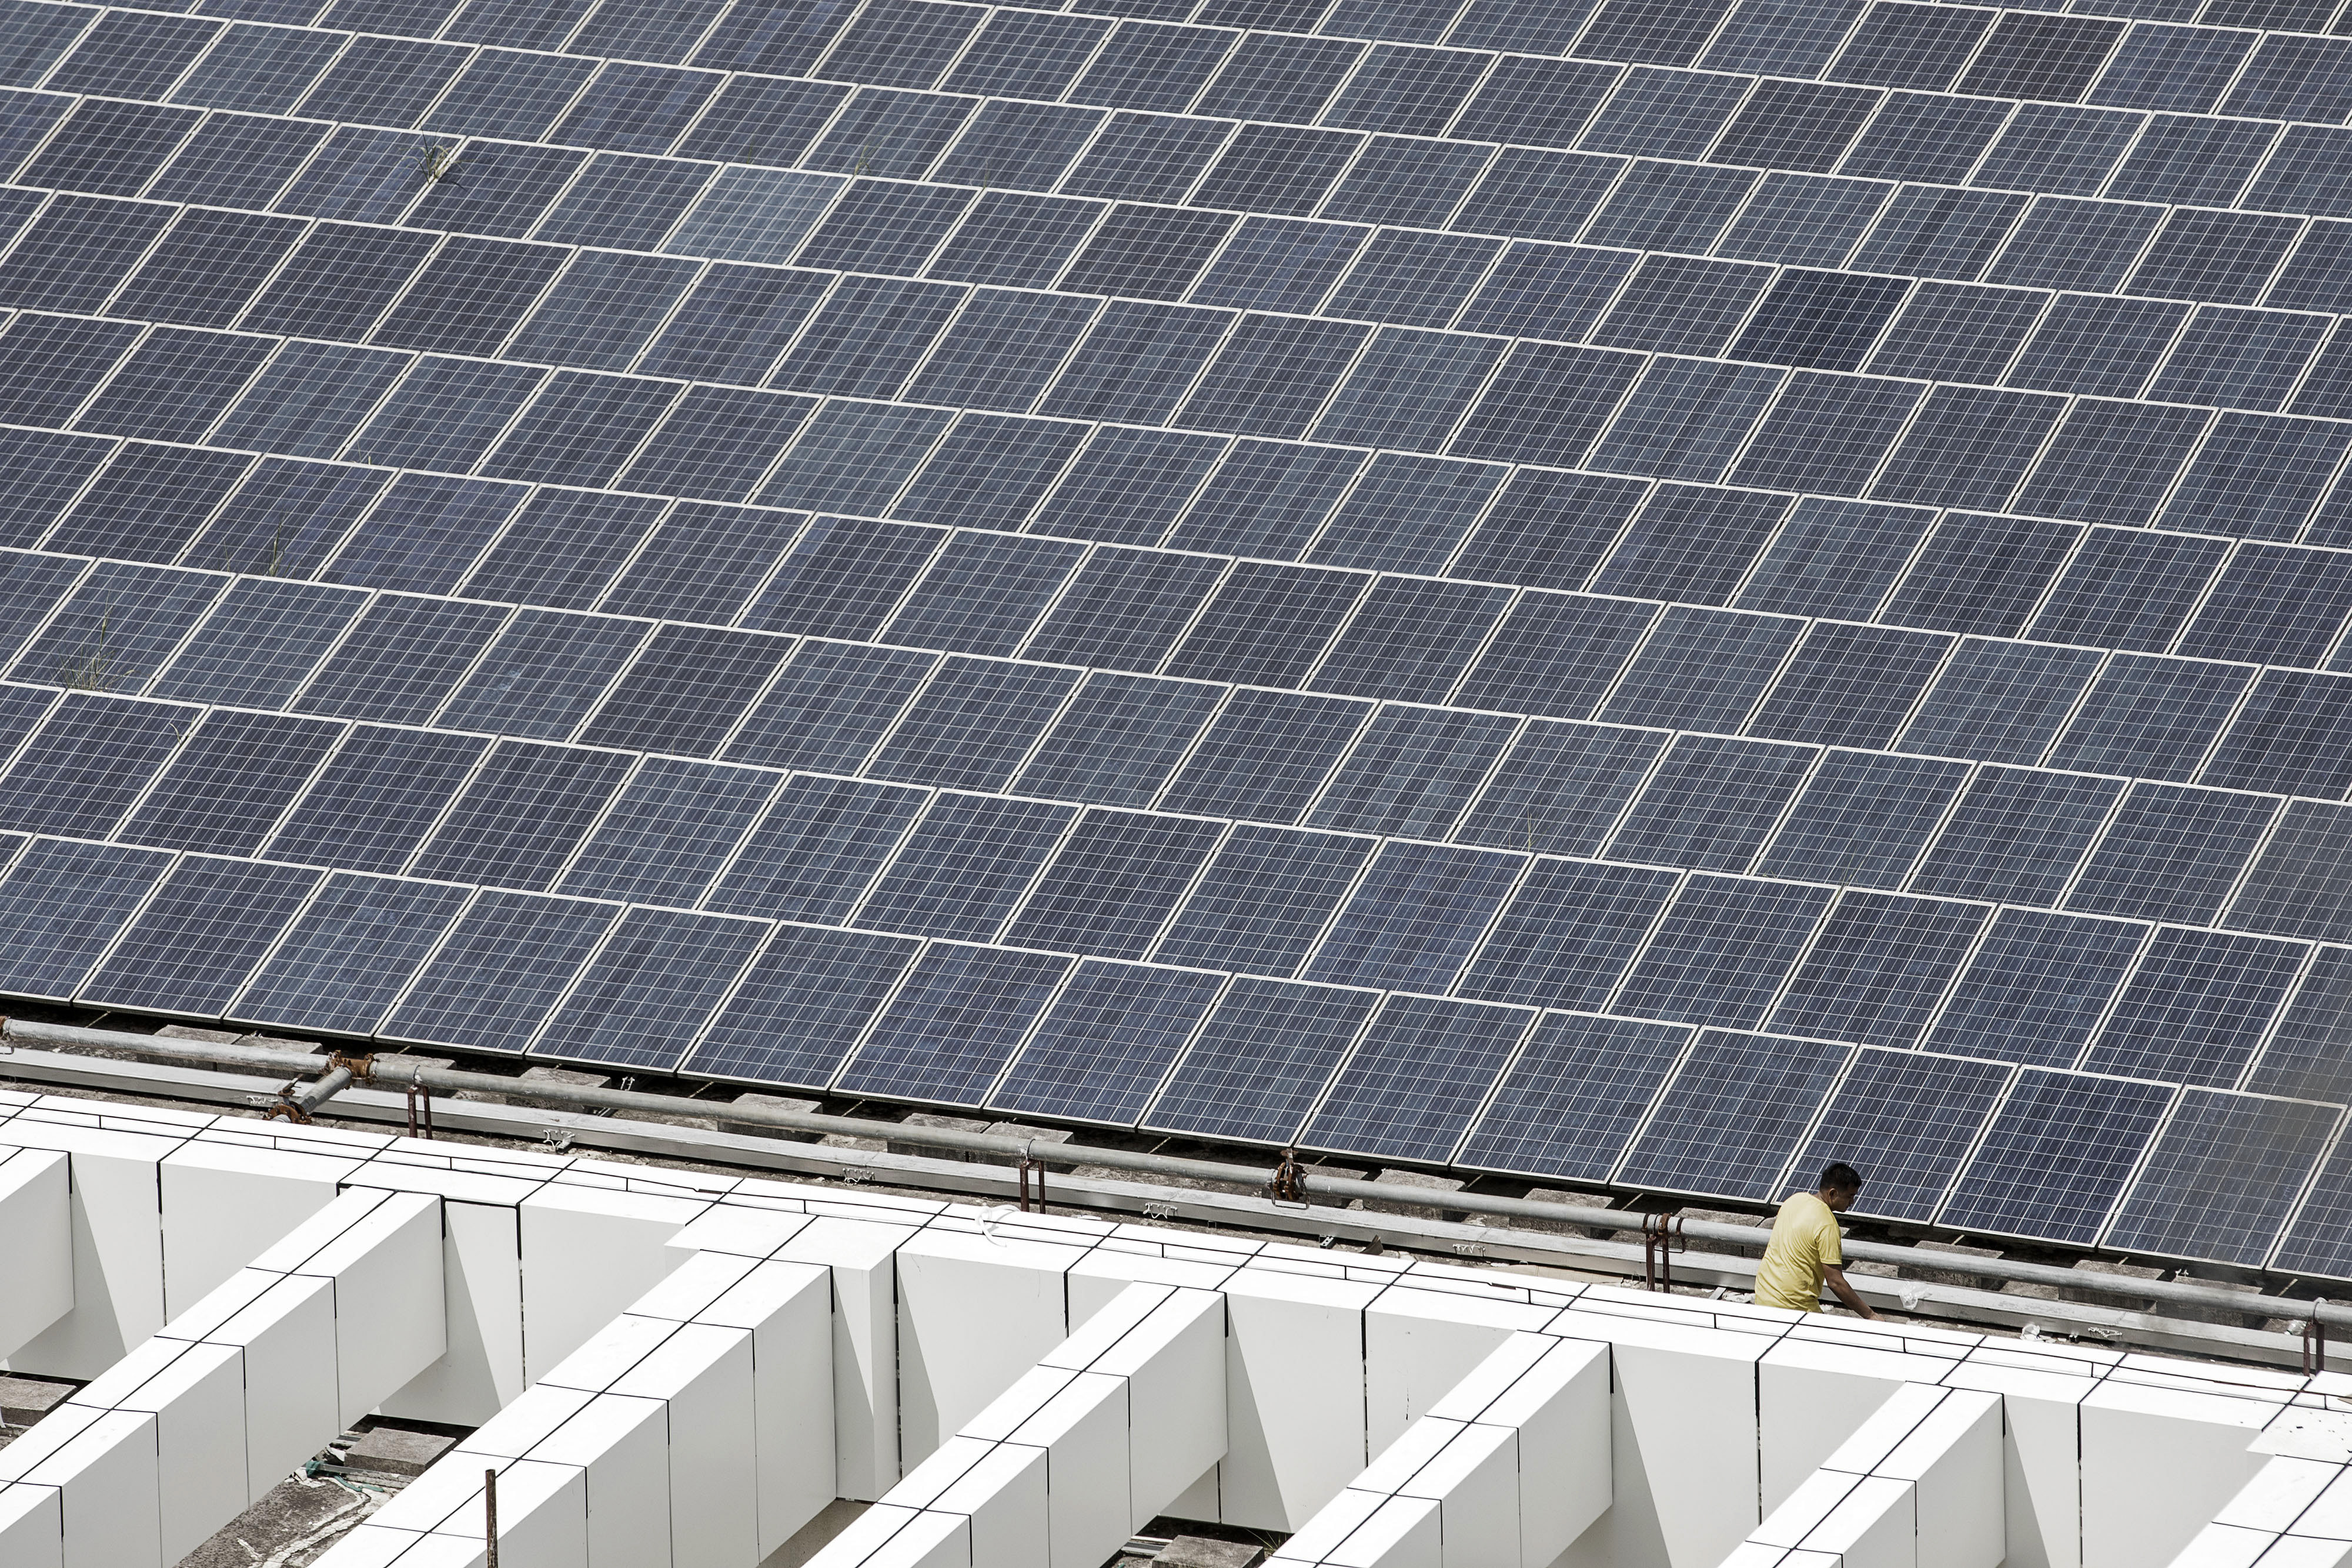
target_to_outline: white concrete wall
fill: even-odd
[[[15,1369],[100,1380],[0,1456],[0,1567],[160,1563],[208,1519],[225,1518],[371,1408],[481,1429],[331,1558],[336,1568],[460,1563],[478,1557],[482,1469],[499,1471],[506,1563],[754,1567],[835,1498],[877,1503],[828,1552],[827,1563],[1099,1563],[1122,1532],[1160,1513],[1293,1534],[1291,1561],[1620,1568],[1901,1563],[1907,1568],[2211,1568],[2253,1544],[2264,1568],[2337,1561],[2352,1533],[2352,1485],[2312,1453],[2277,1447],[2352,1384],[1601,1288],[1517,1273],[606,1162],[36,1096],[0,1095],[0,1243],[26,1282],[0,1306]]]

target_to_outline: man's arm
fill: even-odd
[[[1858,1293],[1845,1279],[1842,1266],[1824,1265],[1822,1270],[1823,1281],[1847,1308],[1862,1318],[1874,1320],[1879,1316],[1866,1305]]]

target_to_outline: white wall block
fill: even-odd
[[[880,1498],[899,1477],[897,1365],[896,1249],[915,1233],[913,1228],[819,1217],[779,1249],[777,1260],[822,1265],[827,1269],[833,1291],[834,1388],[838,1496],[868,1502]]]
[[[62,1495],[58,1488],[16,1483],[0,1484],[0,1563],[10,1568],[63,1568]]]
[[[709,1251],[765,1260],[812,1221],[808,1214],[728,1204],[711,1207],[682,1228],[665,1245],[683,1260],[688,1254]]]
[[[445,1199],[442,1209],[443,1355],[381,1404],[386,1416],[478,1427],[524,1390],[520,1218],[515,1206]]]
[[[1097,1568],[1130,1537],[1129,1413],[1126,1380],[1095,1372],[1081,1372],[1007,1439],[1011,1445],[1045,1449],[1047,1455],[1048,1560],[1054,1568]]]
[[[2003,1486],[2007,1568],[2079,1568],[2082,1552],[2079,1405],[2096,1385],[2089,1376],[1971,1360],[1945,1374],[1944,1385],[1999,1394],[2003,1401]]]
[[[1918,1568],[1995,1568],[2006,1556],[2005,1488],[2001,1400],[1979,1392],[1953,1391],[1876,1469],[1874,1473],[1907,1483],[1914,1491]]]
[[[866,1561],[875,1568],[971,1568],[972,1561],[969,1521],[956,1515],[927,1512],[917,1516]]]
[[[500,1568],[579,1568],[588,1561],[586,1489],[583,1469],[526,1458],[503,1462],[498,1468],[498,1515]],[[484,1556],[486,1508],[482,1478],[478,1468],[473,1474],[473,1495],[427,1534],[454,1540]],[[414,1548],[399,1561],[404,1568],[416,1554]]]
[[[228,1144],[191,1141],[163,1157],[157,1171],[161,1192],[166,1316],[174,1318],[338,1198],[340,1186],[361,1162]]]
[[[1611,1350],[1607,1346],[1563,1340],[1517,1379],[1475,1419],[1484,1424],[1511,1427],[1516,1430],[1519,1473],[1519,1528],[1522,1568],[1548,1568],[1610,1508],[1612,1497]]]
[[[660,1401],[607,1394],[600,1395],[532,1449],[532,1457],[551,1464],[576,1466],[583,1474],[588,1547],[585,1568],[672,1568],[668,1465],[669,1429],[667,1406]]]
[[[2174,1557],[2259,1469],[2265,1458],[2247,1447],[2275,1408],[2264,1403],[2119,1381],[2109,1377],[2082,1401],[2081,1410],[2084,1568],[2144,1568]]]
[[[394,1193],[299,1268],[301,1275],[330,1278],[334,1284],[340,1417],[347,1427],[441,1359],[447,1348],[442,1200],[424,1194]]]
[[[1771,1342],[1746,1334],[1573,1309],[1556,1319],[1555,1333],[1608,1340],[1612,1355],[1612,1507],[1562,1555],[1562,1568],[1714,1568],[1760,1521],[1756,1363]]]
[[[8,1283],[0,1292],[0,1363],[62,1319],[73,1308],[73,1249],[68,1156],[56,1151],[0,1148],[0,1257],[7,1260]]]
[[[1782,1339],[1765,1354],[1759,1368],[1759,1416],[1761,1443],[1762,1506],[1769,1514],[1906,1382],[1932,1382],[1948,1364],[1895,1353],[1814,1340]]]
[[[1048,1456],[1045,1449],[1008,1443],[992,1448],[932,1500],[929,1511],[964,1517],[972,1568],[1036,1568],[1047,1559],[1039,1549],[1051,1539]]]
[[[763,1559],[772,1553],[837,1497],[830,1271],[812,1264],[767,1261],[759,1263],[699,1316],[703,1322],[747,1330],[751,1335],[759,1554]]]
[[[1191,1480],[1214,1469],[1227,1443],[1226,1328],[1225,1303],[1222,1292],[1185,1289],[1174,1291],[1092,1364],[1096,1371],[1124,1378],[1128,1384],[1130,1528],[1138,1529],[1160,1513],[1171,1512]]]
[[[247,1504],[257,1500],[324,1445],[341,1427],[337,1386],[331,1374],[335,1356],[334,1292],[331,1280],[285,1276],[208,1337],[214,1343],[242,1349],[245,1375]]]
[[[196,1343],[119,1403],[117,1409],[149,1412],[156,1420],[159,1515],[163,1563],[175,1564],[225,1523],[226,1500],[251,1495],[245,1437],[245,1371],[242,1353],[230,1345]]]
[[[154,1416],[136,1411],[106,1411],[42,1460],[24,1469],[16,1486],[56,1488],[59,1494],[63,1568],[163,1568]]]
[[[1386,1291],[1365,1310],[1364,1329],[1368,1448],[1375,1458],[1515,1333],[1542,1329],[1555,1314],[1549,1309],[1396,1286]]]
[[[1226,1285],[1228,1449],[1221,1471],[1223,1521],[1252,1528],[1296,1531],[1341,1490],[1366,1462],[1361,1317],[1381,1287],[1355,1281],[1250,1270],[1236,1274]]]
[[[672,1558],[680,1566],[755,1564],[760,1559],[751,1336],[748,1330],[688,1322],[614,1384],[611,1393],[661,1399],[667,1403]]]
[[[535,1381],[664,1277],[677,1259],[665,1247],[671,1237],[709,1206],[704,1201],[610,1189],[549,1185],[522,1201],[520,1207],[526,1381]]]
[[[1080,1249],[997,1235],[925,1230],[898,1249],[900,1433],[901,1464],[915,1464],[969,1420],[1068,1333],[1064,1273],[1082,1254]]]
[[[180,1143],[179,1138],[29,1121],[20,1115],[5,1125],[9,1144],[68,1152],[72,1188],[69,1216],[73,1253],[72,1310],[10,1354],[11,1370],[54,1376],[92,1378],[164,1322],[163,1234],[157,1166]]]

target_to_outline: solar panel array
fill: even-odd
[[[2352,24],[2335,0],[2076,0],[2069,10],[1845,0],[1077,0],[1066,11],[898,0],[205,0],[184,12],[9,0],[0,11],[0,992],[126,1009],[1737,1200],[1769,1199],[1830,1156],[1872,1171],[1865,1211],[1958,1229],[2352,1277]]]

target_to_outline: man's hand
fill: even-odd
[[[1841,1267],[1824,1266],[1822,1272],[1824,1281],[1843,1303],[1859,1317],[1874,1321],[1879,1316],[1866,1305],[1858,1293],[1848,1282]]]

